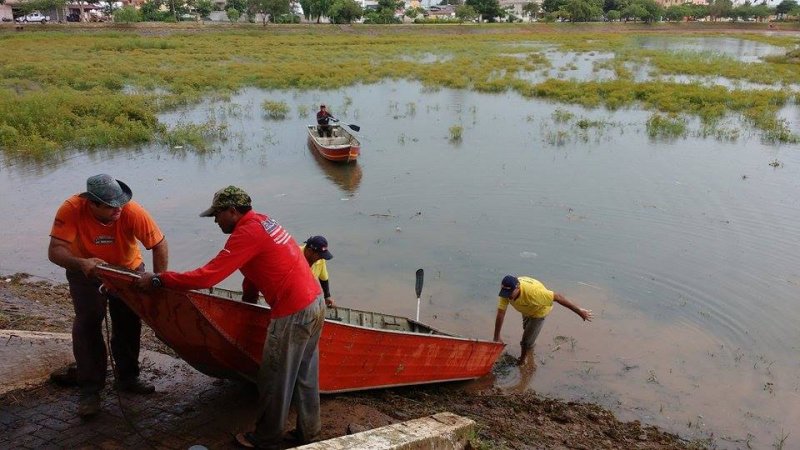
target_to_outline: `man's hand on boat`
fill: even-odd
[[[93,257],[89,258],[81,258],[78,263],[81,271],[86,277],[90,278],[95,276],[96,267],[101,264],[105,264],[105,261],[99,258]]]
[[[327,307],[330,307],[335,308],[336,306],[336,304],[333,298],[332,297],[329,297],[325,298],[325,303]]]
[[[149,272],[145,272],[140,275],[140,277],[134,284],[136,288],[141,290],[148,291],[152,290],[160,286],[160,279],[158,284],[153,282],[154,278],[156,278],[156,274]]]

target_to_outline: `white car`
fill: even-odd
[[[38,10],[24,16],[17,17],[16,21],[21,23],[24,22],[39,22],[43,24],[49,21],[51,17],[41,14]]]

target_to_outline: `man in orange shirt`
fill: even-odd
[[[78,414],[83,417],[93,416],[100,411],[100,393],[104,387],[107,363],[107,353],[102,334],[102,323],[108,306],[112,324],[111,350],[117,371],[115,375],[117,388],[139,394],[154,393],[154,386],[139,379],[139,358],[141,323],[139,317],[129,309],[121,299],[109,293],[102,293],[98,290],[102,282],[94,275],[97,264],[106,263],[144,272],[144,263],[137,241],[152,252],[154,271],[166,271],[168,263],[168,248],[166,239],[156,223],[143,207],[131,200],[132,192],[126,184],[104,173],[88,178],[86,192],[68,198],[58,210],[52,227],[48,255],[50,261],[66,269],[75,315],[72,332],[73,350],[77,365],[77,381],[81,389]]]

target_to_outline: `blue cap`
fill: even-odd
[[[328,243],[324,236],[312,236],[305,241],[307,247],[316,252],[320,254],[321,258],[328,260],[332,259],[332,255],[328,248]]]
[[[519,281],[517,277],[510,275],[506,275],[503,279],[501,283],[501,289],[498,296],[505,298],[510,298],[511,294],[514,290],[519,285]]]

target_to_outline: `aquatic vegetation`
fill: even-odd
[[[553,120],[557,123],[563,123],[571,121],[574,117],[574,114],[566,110],[560,108],[555,110],[552,114]]]
[[[199,153],[207,153],[213,151],[212,143],[216,141],[223,141],[227,139],[229,135],[227,125],[223,123],[218,123],[213,119],[201,124],[187,123],[180,123],[171,129],[162,132],[160,138],[161,142],[173,151],[184,152],[187,150],[193,150]]]
[[[580,118],[576,123],[577,126],[582,129],[599,128],[603,127],[607,124],[602,121],[592,120],[584,118]]]
[[[458,125],[454,125],[456,126],[451,126],[449,129],[449,140],[454,143],[460,142],[462,139],[463,127]]]
[[[647,120],[646,125],[647,132],[650,137],[654,139],[672,139],[685,136],[687,133],[687,125],[685,119],[674,114],[665,115],[656,113]]]
[[[706,138],[710,137],[720,141],[734,142],[739,139],[741,131],[739,128],[732,126],[725,126],[715,122],[713,123],[703,123],[701,127],[694,135],[698,137]]]
[[[570,140],[570,135],[567,131],[561,130],[548,130],[545,134],[545,142],[552,146],[560,147],[566,145]]]
[[[269,119],[274,120],[282,120],[287,118],[290,111],[290,109],[286,102],[280,101],[264,100],[262,104],[262,108],[265,112],[265,116]]]
[[[564,33],[544,24],[533,34],[529,26],[480,27],[426,26],[403,29],[367,27],[344,30],[326,27],[295,27],[210,29],[186,34],[176,29],[154,37],[133,24],[123,32],[35,32],[20,34],[0,30],[5,49],[0,55],[0,146],[6,154],[52,155],[78,148],[124,147],[154,140],[163,129],[155,114],[197,102],[210,96],[225,96],[246,86],[267,89],[338,89],[349,85],[374,83],[389,79],[419,81],[428,92],[443,88],[468,89],[489,93],[512,91],[528,97],[581,106],[610,108],[639,107],[666,114],[685,114],[699,117],[703,123],[713,123],[729,113],[739,114],[769,142],[797,142],[797,138],[777,116],[778,109],[797,94],[789,90],[733,89],[659,81],[634,82],[631,70],[635,67],[651,67],[656,74],[718,77],[787,86],[800,82],[795,53],[797,38],[789,36],[732,35],[787,48],[787,56],[750,64],[703,52],[674,52],[645,49],[633,44],[637,28],[609,33],[589,26]],[[545,49],[578,53],[577,60],[602,53],[614,54],[614,58],[593,62],[593,70],[608,69],[617,76],[610,80],[572,80],[557,70],[542,82],[530,82],[522,76],[552,67]],[[266,106],[267,116],[278,119],[289,115],[279,104]],[[308,71],[309,60],[331,60],[325,71]],[[346,95],[339,112],[344,115],[354,100]],[[411,57],[407,55],[438,55],[434,60]],[[575,61],[564,66],[565,72],[577,69]],[[405,115],[412,116],[416,108],[406,105]],[[308,110],[298,109],[297,114],[306,117]]]

